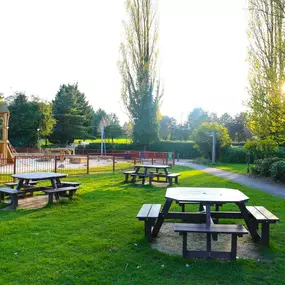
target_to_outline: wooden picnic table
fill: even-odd
[[[170,174],[167,169],[171,166],[165,165],[149,165],[142,164],[138,165],[134,165],[134,169],[133,173],[129,172],[128,173],[124,173],[125,175],[129,174],[132,178],[132,182],[134,183],[135,182],[137,177],[142,179],[142,184],[145,184],[145,179],[149,177],[149,183],[151,184],[153,180],[153,178],[154,178],[158,179],[156,180],[158,183],[160,178],[164,178],[166,183],[168,180],[170,185],[171,183],[172,185],[172,179],[175,179],[175,182],[178,183],[178,176],[181,174]],[[127,183],[127,176],[125,180]],[[140,170],[143,169],[141,173]]]
[[[257,238],[256,229],[249,216],[245,203],[250,199],[239,190],[224,188],[206,188],[184,187],[177,187],[175,188],[167,188],[165,196],[166,200],[157,220],[154,225],[151,236],[156,237],[165,219],[181,219],[185,221],[196,222],[205,222],[207,226],[211,226],[212,218],[220,219],[221,218],[238,219],[242,219],[244,220],[253,239]],[[182,201],[199,203],[205,207],[206,212],[168,212],[171,206],[174,201],[178,202]],[[210,206],[216,204],[222,205],[228,203],[232,203],[237,205],[240,211],[233,212],[225,211],[211,211]]]
[[[174,227],[174,231],[183,235],[183,255],[185,258],[192,257],[220,258],[229,258],[235,261],[237,252],[237,238],[249,233],[255,242],[261,240],[263,245],[269,246],[269,225],[276,222],[280,219],[262,206],[245,206],[245,203],[250,199],[240,191],[235,189],[219,188],[175,187],[177,188],[167,188],[165,196],[166,200],[160,212],[161,204],[144,204],[141,208],[137,216],[138,219],[145,222],[145,236],[150,240],[157,236],[165,219],[177,219],[179,223],[175,223]],[[188,250],[187,245],[187,233],[206,233],[206,251]],[[219,234],[231,235],[231,251],[218,251],[212,250],[212,245],[211,240],[217,240]],[[174,201],[180,204],[199,204],[199,211],[195,212],[170,212],[170,207]],[[247,226],[247,230],[242,224],[220,224],[218,219],[243,219]],[[237,205],[239,211],[220,211],[219,207],[229,203]],[[216,205],[215,210],[211,210],[211,205]],[[262,224],[262,231],[259,230],[259,224]]]
[[[52,187],[56,189],[58,184],[59,186],[61,182],[60,179],[61,178],[67,177],[67,174],[50,172],[35,172],[31,173],[26,173],[18,174],[14,174],[11,176],[18,179],[18,183],[16,189],[17,190],[21,190],[19,189],[23,188],[23,184],[29,184],[29,181],[37,181],[50,180],[51,184]]]
[[[18,179],[18,183],[16,187],[16,190],[19,194],[24,191],[26,192],[41,191],[45,192],[49,197],[49,203],[53,202],[54,195],[58,201],[59,196],[72,198],[77,189],[78,189],[79,183],[71,182],[61,182],[61,178],[67,177],[67,174],[50,172],[34,172],[32,173],[15,174],[11,176]],[[24,186],[29,184],[30,181],[43,181],[48,179],[51,183],[51,186],[46,187],[42,187]],[[15,204],[17,208],[17,202],[13,204]]]
[[[144,174],[147,174],[148,170],[156,170],[157,174],[158,173],[160,169],[164,171],[165,175],[167,175],[168,174],[168,170],[169,166],[167,165],[148,165],[143,164],[139,165],[134,165],[135,173],[139,173],[140,169],[143,168],[144,170]]]

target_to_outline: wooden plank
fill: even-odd
[[[180,173],[172,173],[167,175],[169,177],[177,177],[181,175]]]
[[[149,212],[148,217],[149,218],[158,218],[159,212],[160,212],[161,204],[153,204]]]
[[[134,174],[135,173],[134,169],[133,171],[124,171],[123,174]]]
[[[238,234],[246,234],[249,232],[241,225],[235,225],[217,224],[213,224],[210,226],[205,225],[207,224],[191,224],[179,223],[181,224],[176,223],[174,229],[175,232],[187,232],[208,233],[220,233],[229,234],[233,233]]]
[[[137,213],[137,218],[140,219],[144,219],[142,218],[146,219],[148,216],[150,209],[151,211],[152,204],[143,204],[143,205],[140,210],[138,214]]]
[[[167,189],[165,197],[176,201],[183,201],[194,202],[209,203],[213,204],[218,203],[222,204],[227,203],[239,203],[244,202],[249,200],[248,197],[238,190],[225,188],[214,188],[192,187],[177,187],[173,188],[169,188]]]
[[[263,215],[268,219],[274,221],[279,221],[279,218],[277,217],[265,208],[262,206],[256,206],[255,208]]]
[[[267,217],[262,214],[255,206],[246,206],[246,208],[251,215],[258,221],[267,221]]]
[[[10,194],[17,194],[18,192],[19,191],[9,188],[0,188],[0,192]]]
[[[68,191],[75,191],[79,188],[75,187],[63,187],[59,188],[51,189],[43,190],[43,192],[51,194],[49,193],[56,193]]]

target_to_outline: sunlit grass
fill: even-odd
[[[199,171],[181,167],[175,167],[174,172],[181,172],[180,186],[215,187],[222,187],[239,189],[250,198],[249,205],[263,205],[280,218],[281,222],[271,227],[271,240],[270,249],[264,252],[271,262],[259,262],[255,260],[246,260],[240,259],[235,262],[216,260],[185,260],[179,255],[171,256],[152,249],[144,237],[143,223],[138,221],[135,217],[143,203],[164,203],[165,187],[134,185],[121,183],[124,178],[122,173],[98,174],[81,177],[67,178],[82,183],[74,201],[59,203],[37,210],[17,210],[16,212],[0,211],[0,258],[1,262],[0,277],[0,284],[126,284],[207,284],[238,285],[242,284],[271,285],[284,284],[285,256],[285,236],[284,229],[285,211],[285,200]],[[173,209],[179,209],[175,203]],[[224,208],[232,208],[235,206],[227,206]]]
[[[214,167],[220,169],[233,172],[242,174],[246,174],[247,172],[247,164],[243,164],[225,163],[219,163],[215,164],[208,164],[208,166]]]

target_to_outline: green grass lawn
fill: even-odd
[[[246,174],[247,172],[247,164],[243,164],[225,163],[218,163],[216,164],[209,164],[207,165],[213,167],[218,168],[224,170],[233,172],[242,174]]]
[[[237,188],[250,197],[249,205],[263,205],[280,218],[281,222],[271,227],[271,241],[270,248],[264,251],[270,262],[240,259],[235,262],[216,260],[185,260],[179,255],[170,256],[152,249],[144,237],[143,222],[139,222],[135,217],[143,203],[164,203],[165,188],[161,187],[123,184],[123,177],[122,173],[98,174],[67,179],[82,182],[75,201],[58,203],[38,210],[18,210],[13,212],[5,211],[0,211],[0,284],[126,284],[232,284],[284,284],[285,258],[285,233],[284,229],[285,213],[285,200],[223,179],[206,174],[200,171],[179,167],[174,170],[181,172],[180,186],[220,187]]]

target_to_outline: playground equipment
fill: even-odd
[[[65,159],[66,154],[69,155],[74,155],[75,153],[75,148],[46,148],[44,149],[43,149],[45,154],[51,157],[53,153],[53,155],[59,155],[59,159],[62,163]]]
[[[1,162],[0,164],[3,165],[9,163],[13,163],[13,159],[16,152],[12,145],[10,143],[8,139],[8,132],[9,126],[8,128],[9,120],[9,116],[10,114],[9,110],[4,102],[0,102],[0,156]]]

